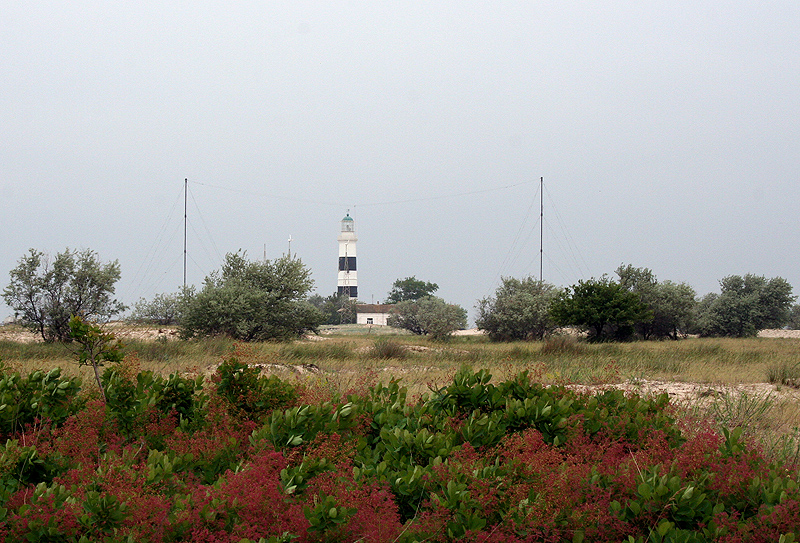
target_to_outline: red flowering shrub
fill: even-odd
[[[302,513],[302,504],[282,492],[280,472],[288,464],[281,453],[261,453],[252,460],[246,468],[236,473],[228,473],[216,487],[198,486],[193,492],[190,508],[186,517],[189,528],[187,539],[191,541],[226,541],[237,542],[244,538],[257,539],[288,532],[300,537],[300,541],[306,540],[307,524]]]
[[[233,469],[243,460],[248,449],[249,437],[256,427],[256,423],[248,420],[240,420],[231,415],[225,404],[212,398],[207,408],[206,423],[204,427],[191,433],[177,427],[174,433],[164,438],[165,447],[181,455],[191,455],[193,466],[192,470],[204,483],[212,483],[222,474],[229,469]]]
[[[25,491],[19,493],[25,496],[24,503],[19,505],[12,499],[9,503],[9,513],[5,521],[5,541],[42,541],[64,539],[77,536],[82,532],[78,519],[81,508],[79,504],[73,503],[67,500],[68,494],[60,487],[49,489],[42,483],[35,490]]]

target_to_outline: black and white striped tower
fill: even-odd
[[[356,299],[358,294],[357,289],[356,245],[357,239],[354,226],[354,220],[348,213],[341,221],[341,231],[338,237],[339,249],[338,287],[337,291],[339,295],[345,294],[352,300]]]

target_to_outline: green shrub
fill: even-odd
[[[199,393],[202,389],[203,377],[199,376],[194,378],[183,377],[176,373],[169,376],[165,379],[160,377],[155,378],[152,387],[152,394],[155,398],[155,406],[163,413],[168,414],[174,411],[187,420],[193,420],[202,408],[205,398],[200,398]]]
[[[128,366],[116,366],[105,370],[102,379],[106,392],[106,409],[111,418],[116,420],[120,431],[125,435],[132,435],[145,423],[150,410],[155,409],[163,415],[168,415],[174,412],[188,424],[196,423],[202,416],[206,398],[201,394],[203,378],[199,376],[195,378],[183,377],[175,373],[165,378],[147,370],[131,376]]]
[[[203,289],[187,298],[182,306],[181,327],[180,333],[183,338],[223,335],[242,341],[258,341],[295,339],[318,329],[319,324],[323,321],[323,314],[304,299],[313,286],[310,271],[300,260],[288,256],[271,261],[248,261],[243,253],[228,253],[221,269],[205,278]]]
[[[556,327],[550,314],[550,307],[559,291],[553,285],[528,277],[521,280],[510,277],[503,277],[501,286],[497,288],[494,297],[487,297],[478,302],[478,316],[475,322],[478,328],[485,331],[493,341],[538,340],[553,332]]]
[[[291,384],[275,376],[261,376],[259,368],[242,363],[234,357],[229,357],[219,366],[215,378],[217,385],[217,393],[228,401],[237,415],[250,420],[259,420],[277,408],[290,406],[298,399],[299,395],[295,387]]]
[[[279,410],[273,411],[268,425],[256,431],[251,438],[251,443],[255,446],[261,446],[265,440],[271,442],[275,448],[281,449],[296,447],[310,442],[321,432],[329,433],[340,432],[347,430],[355,426],[362,411],[361,404],[349,402],[337,407],[329,401],[318,405],[305,405],[292,407],[283,411]]]
[[[698,328],[702,336],[755,337],[760,329],[781,328],[790,322],[791,316],[791,307],[797,297],[792,295],[792,286],[782,277],[768,278],[751,274],[742,276],[734,275],[728,276],[720,280],[721,292],[708,294],[700,300],[699,308]]]
[[[55,368],[47,372],[38,370],[23,378],[19,373],[0,373],[0,435],[9,436],[24,429],[25,426],[37,420],[48,420],[57,425],[64,421],[69,416],[80,409],[81,403],[76,399],[81,387],[81,379],[62,377],[60,368]]]
[[[144,389],[152,383],[153,377],[151,372],[142,372],[136,375],[129,374],[126,367],[115,366],[105,370],[101,378],[105,396],[106,411],[111,418],[117,421],[119,430],[125,435],[132,435],[137,426],[143,422],[143,418],[147,405]]]
[[[407,330],[414,334],[425,335],[433,339],[442,340],[450,337],[454,331],[466,328],[467,322],[467,311],[459,305],[446,303],[443,299],[431,296],[418,299],[402,301],[393,305],[388,321],[390,326]]]

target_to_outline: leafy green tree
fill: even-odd
[[[687,335],[694,325],[697,313],[697,299],[696,290],[686,283],[675,283],[671,281],[660,282],[656,298],[651,307],[654,316],[650,323],[650,333],[648,337],[678,339]]]
[[[748,274],[744,276],[733,275],[723,278],[720,282],[721,290],[720,294],[712,293],[703,298],[700,304],[701,308],[698,325],[701,335],[712,336],[749,337],[757,335],[759,330],[771,328],[781,328],[789,323],[791,316],[791,308],[796,296],[792,296],[792,287],[785,279],[778,277],[767,279],[763,276]]]
[[[665,338],[678,339],[681,334],[687,334],[693,323],[696,313],[696,293],[692,287],[684,283],[675,283],[670,281],[658,282],[652,271],[647,268],[636,268],[629,264],[618,268],[616,272],[619,277],[619,282],[625,289],[637,294],[642,302],[649,308],[652,314],[651,318],[634,323],[634,329],[642,339],[661,339]]]
[[[439,297],[428,296],[417,300],[410,300],[398,302],[392,310],[387,323],[391,326],[408,330],[415,334],[422,335],[427,335],[434,339],[444,339],[457,330],[466,328],[467,320],[467,310],[455,304],[449,304]]]
[[[187,288],[176,293],[166,293],[156,294],[151,301],[142,298],[134,305],[132,313],[128,318],[130,322],[163,325],[175,325],[180,323],[181,316],[188,300],[192,298],[194,294],[194,287],[185,287]]]
[[[479,315],[475,322],[478,328],[485,331],[492,340],[497,341],[530,340],[541,339],[555,329],[556,325],[550,314],[550,308],[559,291],[553,285],[528,277],[521,280],[510,277],[503,277],[501,286],[497,288],[494,297],[488,297],[480,300],[477,307]]]
[[[118,261],[103,264],[96,253],[89,249],[81,251],[67,249],[52,259],[43,252],[31,249],[18,261],[18,266],[10,271],[11,283],[3,290],[3,298],[19,317],[22,325],[41,336],[47,342],[70,340],[70,318],[76,314],[90,320],[106,320],[123,311],[126,306],[112,298],[116,283],[120,277],[120,267]]]
[[[309,297],[308,302],[323,314],[323,319],[322,324],[330,325],[351,324],[356,322],[356,301],[345,294],[334,293],[326,298],[316,294]],[[346,316],[349,315],[349,320]]]
[[[99,367],[106,362],[117,363],[123,360],[122,344],[117,339],[113,333],[105,331],[98,325],[79,316],[72,316],[69,322],[70,336],[79,347],[76,353],[79,365],[84,365],[92,367],[97,384],[105,402],[106,398],[105,390],[99,372]]]
[[[390,304],[413,300],[417,300],[426,297],[432,296],[440,287],[435,283],[427,282],[419,280],[414,276],[403,279],[399,279],[394,282],[391,290],[390,290],[386,299],[386,303]]]
[[[640,299],[638,295],[624,288],[621,284],[605,276],[598,279],[593,278],[564,289],[556,298],[551,307],[551,314],[557,324],[564,326],[576,326],[588,329],[591,339],[596,341],[612,339],[628,339],[633,334],[633,325],[638,322],[649,319],[653,316],[648,308]]]
[[[790,318],[788,324],[788,328],[794,330],[800,330],[800,304],[794,304],[790,311]]]
[[[305,300],[313,285],[309,269],[298,259],[286,256],[272,261],[249,262],[243,253],[228,253],[220,272],[214,272],[206,278],[202,289],[187,302],[181,324],[181,336],[185,338],[200,336],[225,335],[244,341],[282,340],[296,338],[310,331],[316,331],[323,318],[321,312]]]

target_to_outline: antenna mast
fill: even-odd
[[[183,267],[183,284],[184,290],[186,289],[187,275],[187,206],[188,184],[188,178],[185,178],[184,201],[184,244]]]
[[[543,280],[543,220],[543,177],[540,177],[540,282],[544,281]]]

